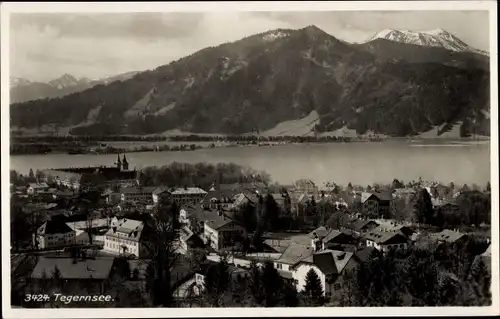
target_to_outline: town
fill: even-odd
[[[273,184],[267,174],[233,164],[189,164],[175,163],[162,167],[149,167],[141,170],[131,169],[126,154],[119,154],[112,166],[56,168],[21,174],[11,170],[11,259],[12,305],[25,308],[48,307],[261,307],[347,306],[483,306],[491,304],[491,232],[490,228],[491,202],[490,186],[444,184],[419,180],[406,183],[395,179],[388,185],[338,185],[333,182],[321,186],[303,178],[290,185]],[[26,295],[52,295],[61,293],[72,295],[102,294],[113,296],[108,303],[83,301],[67,304],[53,298],[43,301],[27,300]]]

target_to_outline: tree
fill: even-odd
[[[249,284],[250,292],[254,300],[254,303],[258,306],[262,305],[265,299],[265,292],[263,286],[262,276],[262,272],[255,261],[251,261],[250,269]]]
[[[286,307],[295,307],[299,306],[300,301],[299,300],[297,290],[292,284],[284,283],[283,304]]]
[[[236,211],[233,218],[237,221],[241,223],[249,233],[255,231],[255,230],[257,226],[257,218],[256,211],[255,207],[251,204],[247,203],[248,204],[245,204]]]
[[[146,286],[151,296],[152,302],[154,306],[171,307],[173,302],[171,284],[171,270],[178,260],[179,256],[176,251],[180,233],[179,209],[176,203],[163,198],[160,202],[155,211],[152,218],[146,219],[146,224],[142,232],[145,239],[145,246],[151,259],[146,271]]]
[[[283,281],[277,270],[274,268],[274,264],[270,261],[266,261],[262,270],[262,277],[264,297],[264,307],[273,307],[277,306],[280,302],[283,294]]]
[[[278,223],[279,219],[280,209],[277,204],[272,195],[268,194],[265,198],[264,201],[261,215],[264,221],[266,226],[266,230],[271,231],[277,230]]]
[[[487,192],[491,192],[491,185],[489,181],[488,181],[486,185],[485,190]]]
[[[311,305],[318,306],[322,305],[324,302],[323,291],[322,284],[319,277],[315,271],[315,270],[311,268],[306,275],[306,283],[304,288],[303,293],[306,297]]]
[[[417,222],[425,224],[428,223],[432,223],[434,216],[434,211],[432,202],[429,194],[426,189],[422,188],[419,191],[415,199],[414,206],[416,218]]]
[[[209,268],[207,273],[205,277],[205,296],[210,305],[214,307],[223,307],[224,305],[222,301],[222,298],[229,288],[229,285],[231,281],[229,270],[229,266],[226,258],[221,258],[218,264]]]
[[[128,261],[125,257],[121,256],[115,259],[115,265],[116,273],[126,280],[130,279],[131,273],[130,265]],[[134,269],[137,270],[137,269],[138,268]]]
[[[34,170],[30,168],[29,172],[28,181],[31,183],[35,183],[36,181],[36,177],[33,171]]]
[[[394,179],[391,185],[391,186],[393,189],[404,188],[404,183],[400,182],[398,179]]]
[[[62,287],[63,285],[62,275],[61,272],[57,266],[55,266],[52,275],[53,287],[57,289],[57,288],[63,290],[64,287]]]

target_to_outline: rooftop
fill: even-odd
[[[58,218],[57,218],[52,219],[47,221],[38,228],[37,233],[39,235],[57,234],[73,232],[73,231],[63,220]]]
[[[353,255],[353,253],[349,252],[333,250],[326,250],[314,254],[312,257],[313,263],[326,275],[336,274],[340,274],[343,270]]]
[[[379,229],[374,229],[363,235],[364,239],[370,240],[376,243],[381,244],[398,243],[402,243],[407,241],[405,237],[400,233],[395,231],[383,231]]]
[[[185,188],[178,188],[174,190],[171,194],[174,195],[180,195],[184,194],[195,195],[203,195],[208,193],[204,190],[200,188],[196,187],[187,187]]]
[[[286,249],[281,256],[277,261],[278,262],[287,264],[294,265],[306,258],[312,256],[313,250],[310,245],[298,244],[292,242]]]
[[[97,259],[88,259],[74,263],[73,262],[73,258],[57,258],[41,257],[35,267],[30,278],[40,279],[42,278],[44,271],[48,278],[52,278],[55,268],[57,267],[61,274],[61,278],[66,279],[106,279],[109,277],[113,264],[114,259],[109,258]]]
[[[118,225],[109,229],[106,235],[114,235],[120,233],[125,234],[129,239],[136,240],[140,240],[145,226],[144,222],[130,219],[126,218],[118,220]]]
[[[438,233],[431,234],[431,237],[438,240],[445,241],[449,243],[452,243],[456,241],[465,236],[466,236],[466,234],[451,230],[447,229],[446,229]]]

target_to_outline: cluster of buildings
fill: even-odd
[[[337,209],[322,226],[308,232],[264,233],[261,252],[243,254],[237,250],[251,235],[241,223],[233,219],[233,212],[244,205],[258,205],[259,195],[270,194],[266,185],[259,183],[220,184],[216,183],[206,190],[196,187],[143,187],[138,184],[136,172],[128,170],[128,163],[125,156],[117,160],[116,167],[80,168],[49,170],[43,173],[51,175],[56,183],[77,189],[93,183],[101,183],[118,186],[103,193],[106,204],[123,209],[128,205],[137,206],[143,204],[151,209],[164,198],[172,199],[180,206],[179,215],[181,230],[176,248],[178,254],[187,255],[193,249],[203,248],[208,254],[208,264],[184,276],[173,289],[177,298],[187,298],[202,294],[207,269],[220,261],[221,256],[231,252],[230,263],[231,276],[238,277],[245,276],[251,263],[255,261],[260,265],[270,260],[283,278],[296,286],[298,292],[304,289],[307,274],[312,268],[320,278],[325,296],[330,297],[341,291],[343,277],[374,254],[382,254],[394,249],[405,249],[422,241],[423,237],[438,244],[442,242],[460,242],[467,239],[467,235],[454,230],[445,230],[439,233],[423,235],[410,224],[386,219],[367,218],[366,216],[387,216],[394,199],[410,198],[416,194],[413,190],[399,189],[383,192],[353,192],[348,196],[321,191],[311,180],[300,180],[285,191],[270,193],[283,213],[288,212],[299,215],[313,200],[317,203],[328,202]],[[114,256],[126,255],[132,264],[138,265],[150,258],[148,248],[150,236],[153,232],[150,225],[143,220],[115,216],[91,220],[69,221],[63,218],[51,218],[38,228],[34,240],[38,248],[46,250],[93,244],[98,246],[104,256],[102,261],[94,260],[84,268],[84,261],[72,263],[62,258],[44,258],[37,263],[32,278],[39,279],[41,273],[55,267],[66,269],[62,273],[71,280],[102,277],[103,282],[110,279]],[[45,183],[38,185],[29,185],[28,194],[49,191]],[[434,191],[429,190],[435,205],[455,205],[451,202],[439,201]],[[361,211],[351,215],[342,209],[351,205],[359,205]],[[89,235],[88,230],[97,230]]]

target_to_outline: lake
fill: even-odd
[[[376,183],[389,183],[395,178],[406,182],[421,177],[425,180],[433,180],[445,183],[453,182],[457,184],[477,184],[483,187],[490,179],[490,152],[489,141],[472,142],[468,141],[439,141],[423,140],[410,142],[392,140],[381,142],[366,142],[311,144],[288,144],[269,147],[225,147],[184,152],[146,152],[128,153],[127,157],[131,168],[141,169],[147,166],[161,166],[175,161],[189,163],[206,162],[210,163],[229,162],[268,172],[274,181],[288,185],[301,178],[311,179],[319,185],[327,181],[333,181],[344,186],[350,182],[354,184],[365,185]],[[10,164],[13,169],[25,174],[31,169],[58,168],[76,166],[112,165],[116,158],[116,154],[99,155],[85,154],[79,155],[49,154],[47,155],[19,155],[11,156]]]

